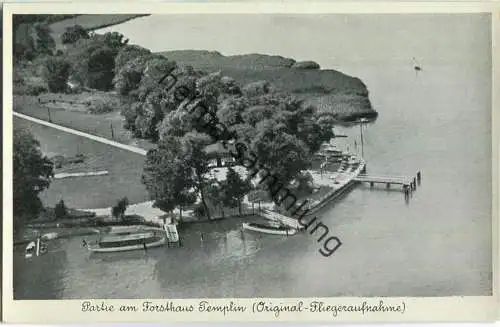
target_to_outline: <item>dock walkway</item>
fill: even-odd
[[[407,176],[408,177],[402,176],[393,176],[371,175],[361,174],[354,178],[354,181],[370,183],[370,186],[374,186],[374,184],[385,184],[388,189],[392,185],[402,185],[402,188],[404,191],[409,190],[416,190],[417,180],[420,184],[421,176],[421,172],[419,171],[414,178],[412,175],[411,177]]]

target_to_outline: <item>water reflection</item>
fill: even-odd
[[[57,299],[63,297],[64,291],[64,275],[68,265],[68,260],[66,248],[67,244],[67,240],[53,240],[48,242],[47,247],[47,253],[26,259],[24,256],[24,247],[17,247],[14,253],[14,264],[17,269],[13,277],[14,281],[14,299]]]

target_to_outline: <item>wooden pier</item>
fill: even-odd
[[[354,180],[358,182],[369,183],[372,188],[376,184],[385,184],[388,189],[393,185],[401,185],[403,191],[407,194],[417,189],[417,183],[420,184],[421,180],[421,173],[420,171],[415,174],[417,175],[412,177],[406,176],[392,176],[370,175],[362,174],[357,176]]]

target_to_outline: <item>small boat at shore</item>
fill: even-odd
[[[39,255],[47,253],[48,249],[47,248],[47,243],[41,241],[40,237],[36,238],[36,243],[35,241],[31,241],[27,246],[25,249],[25,258],[30,258],[34,256],[34,255],[39,256]]]
[[[25,258],[30,258],[35,254],[36,248],[36,243],[33,241],[31,241],[27,246],[25,250]]]
[[[245,229],[251,231],[260,232],[269,234],[280,235],[286,235],[288,236],[296,234],[296,229],[284,226],[278,225],[270,225],[254,223],[243,223],[242,225],[243,229]]]
[[[111,228],[108,232],[100,237],[95,243],[91,244],[84,240],[82,241],[82,245],[87,247],[88,250],[92,252],[115,252],[137,250],[145,250],[149,248],[158,247],[166,244],[167,236],[165,229],[142,226],[116,226]]]

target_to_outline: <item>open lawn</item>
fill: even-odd
[[[45,154],[51,157],[55,155],[75,156],[79,151],[88,157],[87,163],[92,166],[92,170],[105,170],[110,171],[108,175],[101,176],[81,177],[53,180],[49,188],[40,195],[44,205],[53,207],[59,200],[63,199],[69,208],[96,208],[109,207],[115,204],[117,199],[122,197],[127,196],[132,204],[148,200],[148,195],[141,181],[142,169],[145,157],[84,138],[33,123],[14,117],[14,128],[28,128],[40,142],[42,150]]]
[[[99,136],[111,139],[124,144],[133,145],[146,149],[150,149],[155,146],[147,141],[133,138],[129,132],[123,128],[123,117],[120,115],[119,110],[104,114],[96,115],[80,111],[72,111],[59,108],[50,108],[50,114],[52,122],[56,124]],[[47,121],[49,120],[49,110],[47,106],[38,102],[38,97],[22,95],[14,97],[14,111]],[[65,99],[69,100],[73,95],[62,95]],[[40,98],[55,96],[59,95],[49,95],[44,94]]]

